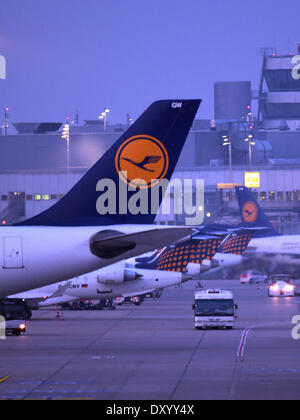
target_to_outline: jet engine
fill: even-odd
[[[97,276],[97,282],[104,284],[118,284],[130,281],[136,280],[142,277],[142,275],[140,275],[136,272],[134,267],[128,268],[124,262],[115,266],[111,266],[106,268],[102,268],[99,272]]]

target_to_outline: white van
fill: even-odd
[[[238,307],[234,302],[233,293],[229,291],[224,291],[217,289],[211,289],[207,290],[195,291],[195,301],[193,307],[195,318],[195,328],[199,329],[208,328],[215,328],[217,327],[227,329],[232,329],[234,325],[236,314],[235,312]]]

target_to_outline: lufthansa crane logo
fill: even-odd
[[[126,140],[119,148],[116,155],[115,162],[116,169],[121,179],[132,187],[148,188],[159,183],[159,181],[165,177],[169,166],[169,159],[167,151],[163,144],[156,138],[146,135],[137,135]]]
[[[258,209],[255,203],[248,201],[250,202],[246,202],[242,210],[243,220],[248,223],[255,223],[258,217]]]

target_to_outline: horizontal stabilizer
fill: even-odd
[[[143,254],[162,247],[184,240],[192,234],[192,228],[163,228],[161,229],[154,229],[131,234],[122,234],[121,232],[109,230],[110,231],[101,231],[91,237],[90,242],[91,252],[99,258],[108,259],[112,259],[123,255],[124,259]]]
[[[66,290],[68,290],[69,287],[72,282],[73,281],[68,281],[68,282],[57,290],[50,296],[49,295],[48,299],[50,298],[54,298],[63,296],[65,294]]]

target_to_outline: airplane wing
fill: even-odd
[[[170,245],[182,240],[185,240],[192,235],[192,228],[180,228],[169,228],[153,229],[131,234],[126,234],[116,231],[101,231],[92,236],[90,240],[90,245],[92,253],[96,256],[105,259],[121,258],[125,259],[146,253],[150,251]]]
[[[34,289],[36,290],[32,290],[28,291],[13,295],[9,295],[9,298],[16,299],[21,299],[30,300],[28,299],[37,300],[43,300],[46,296],[47,298],[48,294],[39,289]]]

